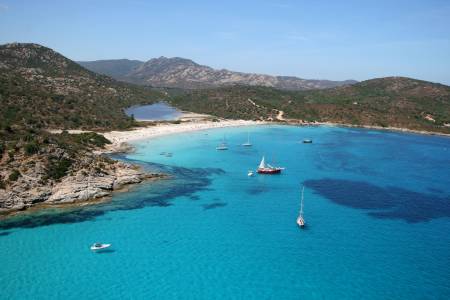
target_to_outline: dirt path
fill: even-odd
[[[279,110],[277,115],[276,118],[276,119],[281,121],[284,120],[285,120],[284,117],[283,118],[284,112],[280,110]]]

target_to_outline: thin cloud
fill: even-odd
[[[0,12],[3,12],[8,10],[9,9],[8,5],[1,3],[0,4]]]

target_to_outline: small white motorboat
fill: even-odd
[[[90,250],[95,251],[97,251],[105,249],[111,247],[111,244],[94,243],[90,248]]]
[[[253,171],[251,169],[250,171],[249,169],[248,174],[249,177],[254,175]]]

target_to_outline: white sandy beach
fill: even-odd
[[[188,122],[177,124],[173,124],[161,123],[153,126],[149,126],[126,131],[114,131],[102,133],[105,137],[113,143],[108,148],[109,151],[114,151],[114,149],[118,149],[125,143],[138,140],[149,139],[166,135],[216,128],[250,126],[265,124],[267,122],[240,120],[222,120],[218,122],[208,121]]]

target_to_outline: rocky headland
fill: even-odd
[[[73,164],[67,175],[57,180],[51,179],[47,175],[49,170],[45,163],[39,160],[26,158],[22,160],[18,159],[8,168],[3,168],[0,176],[9,178],[7,185],[0,186],[0,213],[4,214],[27,209],[33,206],[44,204],[84,204],[92,200],[98,200],[112,195],[112,193],[130,185],[139,183],[148,180],[164,178],[163,174],[146,172],[138,166],[119,161],[115,161],[100,155],[90,154]],[[61,160],[65,159],[63,153]]]

